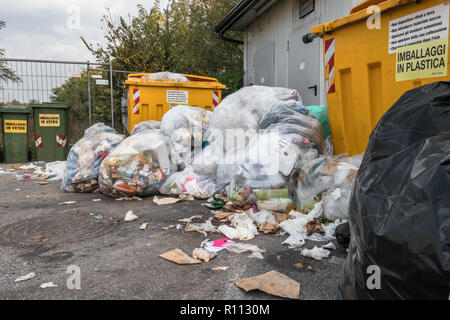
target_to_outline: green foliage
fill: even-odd
[[[88,125],[89,117],[88,80],[87,71],[83,71],[80,78],[71,78],[59,87],[52,89],[52,93],[50,98],[52,102],[66,102],[70,109],[70,118],[71,124],[69,127],[70,131],[69,133],[70,141],[76,141],[82,137],[84,132]],[[90,83],[91,89],[91,101],[92,123],[102,122],[107,124],[111,124],[110,99],[110,86],[97,85],[92,77],[92,74],[102,74],[99,72],[91,71],[91,79]],[[120,98],[115,98],[115,106],[119,105]],[[102,78],[108,78],[109,74],[105,73]]]
[[[155,2],[154,6],[148,10],[139,4],[139,11],[137,17],[128,17],[127,21],[122,17],[115,17],[108,11],[102,18],[105,37],[107,44],[103,47],[98,44],[95,46],[86,44],[100,62],[109,62],[109,57],[113,57],[113,65],[115,69],[147,72],[156,72],[165,71],[214,77],[235,91],[242,86],[243,68],[243,54],[241,46],[221,40],[213,29],[220,21],[236,4],[239,0],[172,0],[167,8],[161,9],[159,1]],[[231,32],[229,36],[242,40],[242,34]]]
[[[159,0],[155,2],[149,10],[139,4],[137,17],[114,16],[108,9],[101,19],[106,45],[90,44],[82,37],[83,42],[100,63],[109,63],[112,58],[113,70],[119,70],[154,73],[164,71],[213,77],[230,88],[232,93],[242,87],[243,69],[243,48],[238,45],[222,41],[213,29],[239,0],[172,0],[167,8],[161,8]],[[71,128],[79,128],[70,133],[71,141],[75,141],[81,135],[86,125],[82,125],[88,118],[87,74],[83,73],[81,78],[71,78],[60,87],[53,90],[52,101],[63,101],[68,103],[71,108]],[[92,109],[93,123],[100,121],[110,125],[110,86],[98,86],[91,80],[91,88],[93,94]],[[120,132],[125,132],[121,125],[120,100],[123,93],[120,89],[126,78],[125,74],[113,73],[115,123]],[[242,40],[242,34],[230,32],[228,36]],[[223,91],[224,96],[230,92]],[[109,78],[105,73],[104,78]]]

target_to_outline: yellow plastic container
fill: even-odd
[[[324,59],[328,109],[333,140],[336,154],[347,153],[351,155],[362,153],[366,148],[372,131],[384,113],[407,91],[419,86],[438,81],[450,81],[448,66],[449,62],[448,49],[449,2],[444,0],[390,0],[386,1],[369,0],[353,8],[350,15],[312,28],[312,33],[322,35],[324,43]],[[433,40],[437,35],[441,38]]]
[[[166,81],[145,79],[148,74],[130,74],[126,81],[127,97],[127,101],[129,132],[133,130],[134,126],[142,121],[153,120],[161,121],[164,114],[173,107],[180,105],[187,105],[202,108],[209,111],[213,111],[216,106],[220,103],[222,96],[222,90],[226,88],[224,84],[219,83],[217,79],[192,75],[184,75],[190,81],[186,82]]]

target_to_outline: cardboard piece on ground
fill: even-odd
[[[235,282],[236,285],[247,292],[254,290],[259,290],[272,295],[292,299],[298,299],[300,294],[300,283],[297,282],[282,274],[275,271],[271,271],[264,274],[257,276],[240,280]]]
[[[193,264],[197,264],[201,263],[201,261],[193,258],[188,255],[181,250],[179,249],[175,249],[160,255],[160,257],[167,260],[175,263],[181,265]]]
[[[158,205],[165,205],[174,204],[182,200],[183,199],[177,198],[169,198],[171,197],[165,198],[159,198],[156,196],[154,196],[153,201],[155,203]]]
[[[237,213],[233,212],[227,212],[219,211],[215,213],[215,218],[219,220],[223,220],[231,217],[232,216],[233,216]]]

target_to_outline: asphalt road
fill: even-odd
[[[170,225],[177,224],[177,220],[195,215],[202,215],[207,219],[212,216],[211,211],[201,205],[204,201],[181,202],[173,205],[156,206],[149,197],[143,201],[119,201],[101,194],[67,194],[60,191],[58,182],[40,186],[33,181],[17,181],[14,175],[0,175],[0,299],[157,299],[228,300],[241,299],[256,300],[280,299],[257,291],[246,293],[233,283],[237,280],[275,270],[301,283],[300,299],[310,300],[339,299],[338,284],[345,251],[341,246],[332,252],[332,258],[316,261],[302,256],[298,250],[292,250],[281,244],[287,236],[281,236],[261,234],[249,242],[265,249],[264,260],[249,258],[249,253],[238,254],[222,251],[210,262],[197,265],[177,265],[158,257],[162,253],[178,248],[189,254],[205,239],[200,233],[174,229],[163,230]],[[69,289],[65,283],[70,276],[66,269],[72,265],[78,266],[81,271],[81,289]],[[123,222],[127,210],[133,210],[140,220],[132,222]],[[33,271],[37,276],[27,281],[15,282],[17,278]],[[40,284],[53,281],[58,287],[42,289]],[[223,238],[222,234],[208,234],[208,238],[212,240]],[[147,230],[138,230],[141,222],[149,222]],[[230,267],[225,271],[211,271],[218,266]],[[78,201],[74,204],[62,205],[57,204],[66,201]],[[304,248],[311,248],[318,243],[308,242]],[[294,266],[299,261],[305,266],[300,269]],[[4,168],[10,168],[9,164],[0,166]],[[98,203],[92,199],[102,199]]]

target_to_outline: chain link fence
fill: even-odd
[[[123,94],[123,84],[128,74],[134,71],[113,70],[112,64],[70,61],[40,60],[1,58],[0,62],[12,70],[20,80],[16,82],[5,80],[0,80],[0,105],[25,105],[49,102],[66,102],[70,108],[69,143],[73,144],[82,137],[85,129],[97,122],[102,122],[113,127],[120,132],[126,133],[121,120],[121,98]],[[30,117],[30,133],[34,128]],[[33,151],[34,147],[31,142],[30,146]]]

